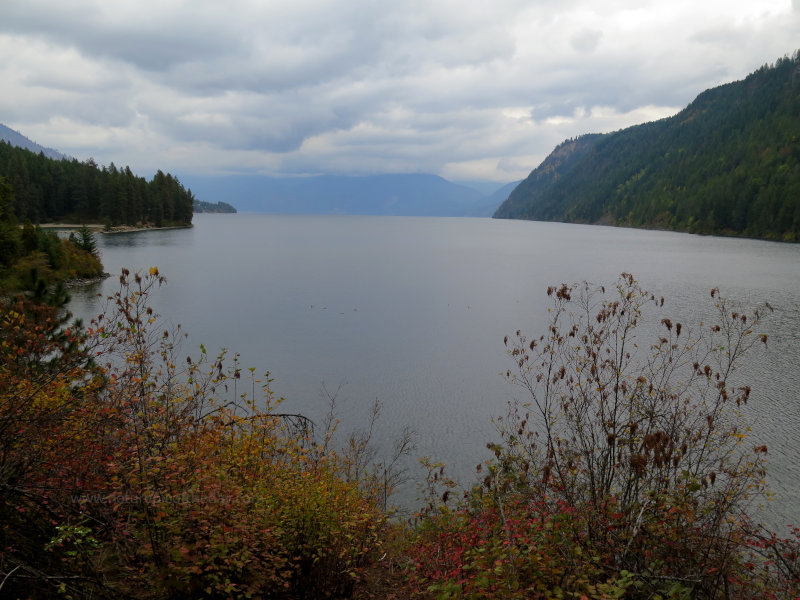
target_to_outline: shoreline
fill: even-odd
[[[127,225],[117,226],[106,229],[103,224],[91,223],[78,224],[66,223],[43,223],[38,225],[43,229],[52,229],[71,230],[76,231],[85,226],[93,233],[109,234],[164,230],[192,228],[194,224],[182,225],[175,225],[158,227],[152,226],[137,226]]]
[[[82,277],[65,280],[64,283],[65,287],[69,288],[85,286],[97,283],[100,283],[111,276],[111,274],[104,271],[103,273],[93,277]]]

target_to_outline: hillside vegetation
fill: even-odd
[[[148,304],[149,293],[166,281],[155,267],[144,273],[121,272],[119,290],[108,298],[105,311],[85,328],[68,327],[52,308],[19,298],[0,298],[0,585],[3,597],[97,599],[259,598],[281,600],[328,598],[385,599],[706,599],[710,600],[793,599],[800,593],[800,528],[784,536],[761,529],[748,518],[748,510],[763,497],[766,447],[751,439],[739,408],[752,390],[731,378],[736,365],[762,346],[758,309],[743,315],[712,290],[717,318],[693,328],[664,317],[663,304],[625,274],[610,288],[585,285],[550,287],[549,327],[543,335],[528,337],[520,331],[506,339],[510,361],[507,377],[523,394],[497,422],[498,440],[488,445],[494,456],[478,465],[476,485],[462,491],[446,477],[443,465],[425,458],[424,507],[410,523],[391,520],[386,497],[402,476],[397,460],[412,450],[404,434],[388,456],[380,456],[370,442],[373,426],[345,439],[337,439],[334,406],[322,424],[282,410],[265,377],[243,370],[235,357],[182,354],[183,331],[160,318]]]
[[[625,226],[668,229],[709,234],[736,235],[790,241],[800,241],[800,52],[751,73],[745,80],[723,85],[700,94],[687,108],[672,117],[607,134],[586,136],[563,143],[521,183],[495,213],[494,217],[586,223],[605,223]]]

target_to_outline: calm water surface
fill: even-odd
[[[286,398],[284,409],[302,412],[320,423],[327,407],[320,389],[339,390],[337,407],[345,429],[361,427],[373,401],[381,400],[384,410],[378,438],[386,447],[405,425],[418,431],[418,453],[446,462],[465,485],[471,483],[472,468],[486,456],[485,443],[496,438],[492,418],[504,414],[507,402],[521,394],[500,376],[510,365],[502,338],[520,329],[532,336],[540,334],[546,325],[547,285],[585,280],[611,285],[622,271],[633,273],[646,289],[666,297],[671,315],[687,324],[710,315],[709,290],[717,285],[729,297],[749,303],[769,301],[773,308],[769,348],[748,371],[754,390],[749,409],[755,438],[770,447],[770,483],[778,498],[767,508],[773,522],[800,522],[800,307],[800,245],[604,227],[483,219],[329,216],[236,215],[196,215],[194,228],[100,236],[105,269],[115,276],[123,266],[133,270],[157,266],[170,282],[153,296],[152,305],[169,321],[180,324],[190,333],[185,352],[195,354],[201,342],[211,351],[224,347],[241,355],[242,365],[273,373],[275,393]],[[114,276],[103,283],[73,292],[72,312],[86,318],[98,312],[96,293],[112,294],[119,282]]]

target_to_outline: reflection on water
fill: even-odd
[[[187,354],[203,343],[210,349],[224,347],[241,354],[242,364],[273,373],[275,390],[290,408],[319,421],[327,408],[320,392],[322,383],[335,390],[340,383],[339,410],[343,423],[359,426],[375,398],[384,404],[384,421],[378,439],[388,440],[407,424],[419,433],[419,454],[445,461],[466,485],[471,482],[471,469],[486,455],[485,443],[496,436],[490,419],[504,413],[507,401],[519,393],[500,377],[508,365],[502,337],[519,329],[532,335],[541,333],[546,319],[547,285],[584,280],[612,283],[622,271],[633,273],[647,289],[666,297],[670,313],[685,324],[707,319],[713,311],[708,290],[718,285],[727,296],[748,304],[769,301],[774,308],[769,346],[742,371],[754,389],[748,412],[755,422],[753,438],[770,446],[770,482],[778,498],[770,509],[773,521],[800,520],[796,499],[800,496],[800,417],[798,361],[800,342],[800,246],[757,241],[603,227],[480,219],[241,215],[196,215],[194,228],[101,236],[104,265],[113,276],[101,284],[73,291],[72,312],[85,317],[97,312],[96,293],[113,293],[121,267],[137,270],[157,265],[170,282],[151,299],[157,311],[189,332]]]

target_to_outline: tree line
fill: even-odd
[[[109,226],[129,225],[148,226],[189,225],[192,219],[194,198],[190,190],[185,189],[177,178],[160,170],[149,181],[132,173],[130,167],[118,168],[112,163],[108,166],[98,166],[92,158],[82,163],[76,159],[55,160],[22,148],[15,147],[0,141],[0,174],[12,188],[14,194],[13,213],[19,224],[28,220],[35,224],[51,221],[60,222],[97,223]]]
[[[27,221],[20,228],[14,212],[14,194],[10,185],[0,175],[0,296],[23,291],[40,301],[55,305],[64,304],[68,299],[62,284],[68,280],[93,278],[101,276],[103,272],[100,256],[93,233],[85,227],[64,240],[53,231],[48,231]]]

